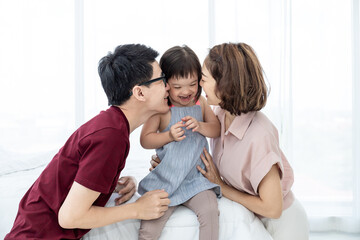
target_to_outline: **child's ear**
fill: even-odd
[[[145,101],[145,99],[142,87],[140,86],[135,86],[132,90],[132,94],[134,97],[140,101]]]

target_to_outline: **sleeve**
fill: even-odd
[[[129,144],[128,137],[119,130],[110,128],[106,128],[98,131],[88,136],[80,141],[82,151],[82,155],[79,164],[79,168],[75,178],[75,181],[84,186],[95,191],[103,193],[109,193],[114,182],[119,173],[119,169],[123,164],[127,155]]]
[[[251,160],[251,169],[250,182],[254,192],[258,195],[258,187],[260,183],[265,176],[270,170],[273,165],[276,164],[279,170],[280,176],[280,180],[282,177],[284,172],[278,138],[276,136],[269,133],[264,136],[259,137],[257,142],[254,143],[252,147]]]

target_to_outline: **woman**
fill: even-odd
[[[265,106],[267,98],[267,87],[264,80],[262,68],[258,59],[252,48],[244,43],[232,44],[226,43],[212,47],[202,66],[203,76],[200,84],[205,92],[209,105],[218,105],[215,112],[221,122],[221,136],[211,140],[212,158],[205,148],[201,158],[205,165],[205,169],[197,167],[200,172],[213,183],[218,184],[221,188],[223,196],[244,206],[259,216],[274,240],[301,240],[308,239],[308,224],[306,214],[302,206],[295,198],[291,190],[294,178],[292,169],[280,148],[277,130],[271,122],[260,110]]]

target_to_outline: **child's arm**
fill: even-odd
[[[199,100],[204,113],[203,116],[204,121],[202,122],[198,121],[194,118],[187,116],[181,119],[185,122],[185,126],[189,129],[194,129],[192,130],[198,132],[206,137],[213,138],[219,137],[220,135],[220,123],[218,119],[204,98],[204,97],[200,96]]]
[[[185,138],[184,131],[181,127],[183,127],[182,121],[172,125],[169,131],[159,132],[161,120],[161,114],[157,114],[147,120],[144,124],[141,132],[140,141],[142,147],[146,149],[154,149],[159,148],[170,142],[175,141],[180,141]]]

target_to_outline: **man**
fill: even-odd
[[[158,63],[155,59],[158,55],[156,51],[143,45],[128,44],[118,46],[113,53],[109,54],[100,60],[98,69],[102,84],[111,107],[93,118],[74,132],[27,192],[19,204],[19,209],[12,230],[4,239],[79,239],[92,228],[104,226],[119,221],[132,218],[143,219],[153,219],[162,216],[167,209],[170,202],[167,193],[162,190],[156,190],[144,195],[133,203],[108,208],[104,207],[109,198],[117,185],[121,184],[125,186],[121,192],[124,196],[118,201],[122,202],[129,199],[135,191],[135,185],[132,178],[126,177],[118,181],[120,173],[125,165],[125,161],[129,151],[129,134],[147,120],[152,115],[169,111],[167,100],[169,87],[167,85]]]

